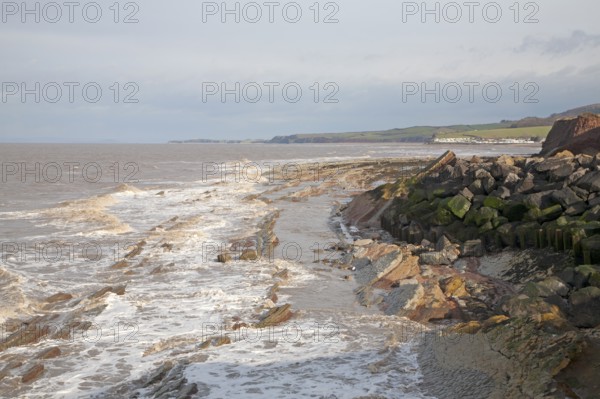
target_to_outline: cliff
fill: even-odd
[[[585,153],[586,154],[594,155],[600,151],[600,115],[592,114],[583,114],[575,118],[558,120],[550,131],[542,148],[541,155],[551,155],[561,151],[568,150],[575,154]]]

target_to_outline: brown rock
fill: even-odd
[[[600,148],[600,116],[593,114],[583,114],[576,118],[559,120],[555,122],[542,148],[541,154],[548,156],[560,151],[568,150],[575,154],[585,153],[590,154],[596,154]]]
[[[448,297],[467,297],[471,295],[466,291],[465,282],[462,278],[458,276],[454,276],[442,281],[440,285],[444,293]]]
[[[256,324],[256,328],[262,328],[277,325],[286,321],[290,319],[293,315],[290,304],[286,304],[281,306],[270,309],[268,313],[262,318],[260,322]]]
[[[37,379],[43,374],[44,370],[44,366],[41,364],[36,364],[36,365],[32,367],[22,376],[22,380],[21,380],[23,384],[27,384]]]
[[[231,261],[232,259],[231,255],[228,253],[222,253],[217,256],[217,261],[221,263],[226,263]]]
[[[47,298],[46,297],[46,302],[51,303],[61,302],[69,300],[73,298],[74,297],[70,294],[66,293],[58,293],[56,294],[51,296]]]
[[[558,152],[557,154],[553,155],[558,158],[573,158],[574,156],[574,155],[571,151],[567,150],[563,150],[565,151]]]
[[[103,296],[108,293],[113,293],[120,296],[125,294],[125,286],[121,286],[111,287],[110,286],[101,289],[93,294],[88,298],[93,299],[99,298]]]
[[[126,260],[122,260],[117,262],[111,266],[111,269],[120,269],[125,268],[129,266],[129,264]]]
[[[242,252],[239,259],[243,261],[253,261],[258,259],[258,255],[256,250],[251,249],[247,249]]]
[[[38,354],[36,358],[39,359],[48,359],[55,358],[61,355],[62,353],[59,347],[52,347],[43,351],[39,354]]]
[[[128,253],[125,256],[126,259],[130,259],[138,255],[142,252],[143,248],[146,244],[146,242],[147,241],[143,240],[136,244],[135,244],[133,249]]]

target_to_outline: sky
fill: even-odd
[[[380,130],[419,125],[440,125],[489,122],[533,116],[544,116],[600,101],[600,23],[600,2],[592,0],[521,2],[513,1],[404,2],[396,0],[280,1],[230,1],[204,2],[196,0],[119,2],[102,0],[95,2],[1,2],[0,41],[0,142],[141,142],[156,143],[187,139],[264,139],[288,134]]]

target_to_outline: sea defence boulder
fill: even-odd
[[[595,397],[597,374],[594,363],[600,353],[600,201],[600,154],[575,154],[564,149],[551,156],[459,159],[449,151],[413,176],[401,176],[398,183],[369,192],[374,204],[393,187],[403,187],[385,198],[385,208],[364,209],[372,215],[380,214],[381,227],[393,237],[382,243],[372,240],[353,249],[352,264],[361,287],[356,291],[361,304],[368,306],[378,305],[386,314],[434,324],[443,319],[461,320],[434,336],[435,369],[441,362],[456,365],[455,358],[467,368],[474,364],[489,372],[504,394],[496,397]],[[396,254],[401,251],[402,257],[379,255]]]
[[[560,156],[527,158],[503,156],[496,159],[491,158],[470,160],[457,159],[453,154],[446,153],[422,172],[406,183],[406,194],[395,197],[381,213],[381,226],[399,240],[412,244],[420,244],[423,239],[434,242],[444,235],[457,245],[464,246],[468,241],[481,240],[481,248],[476,251],[499,251],[506,247],[525,248],[551,248],[557,251],[572,251],[579,264],[600,263],[600,155],[594,156],[561,154]]]
[[[600,115],[590,114],[583,114],[576,118],[568,119],[563,119],[556,122],[549,133],[543,146],[541,154],[545,156],[553,155],[565,151],[569,151],[573,154],[597,154],[600,150]]]

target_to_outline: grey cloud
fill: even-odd
[[[590,34],[579,30],[577,30],[572,32],[570,36],[562,37],[553,37],[546,39],[541,39],[533,36],[529,36],[524,39],[522,44],[514,51],[518,53],[538,51],[544,54],[565,55],[585,48],[592,49],[600,46],[600,35]]]

